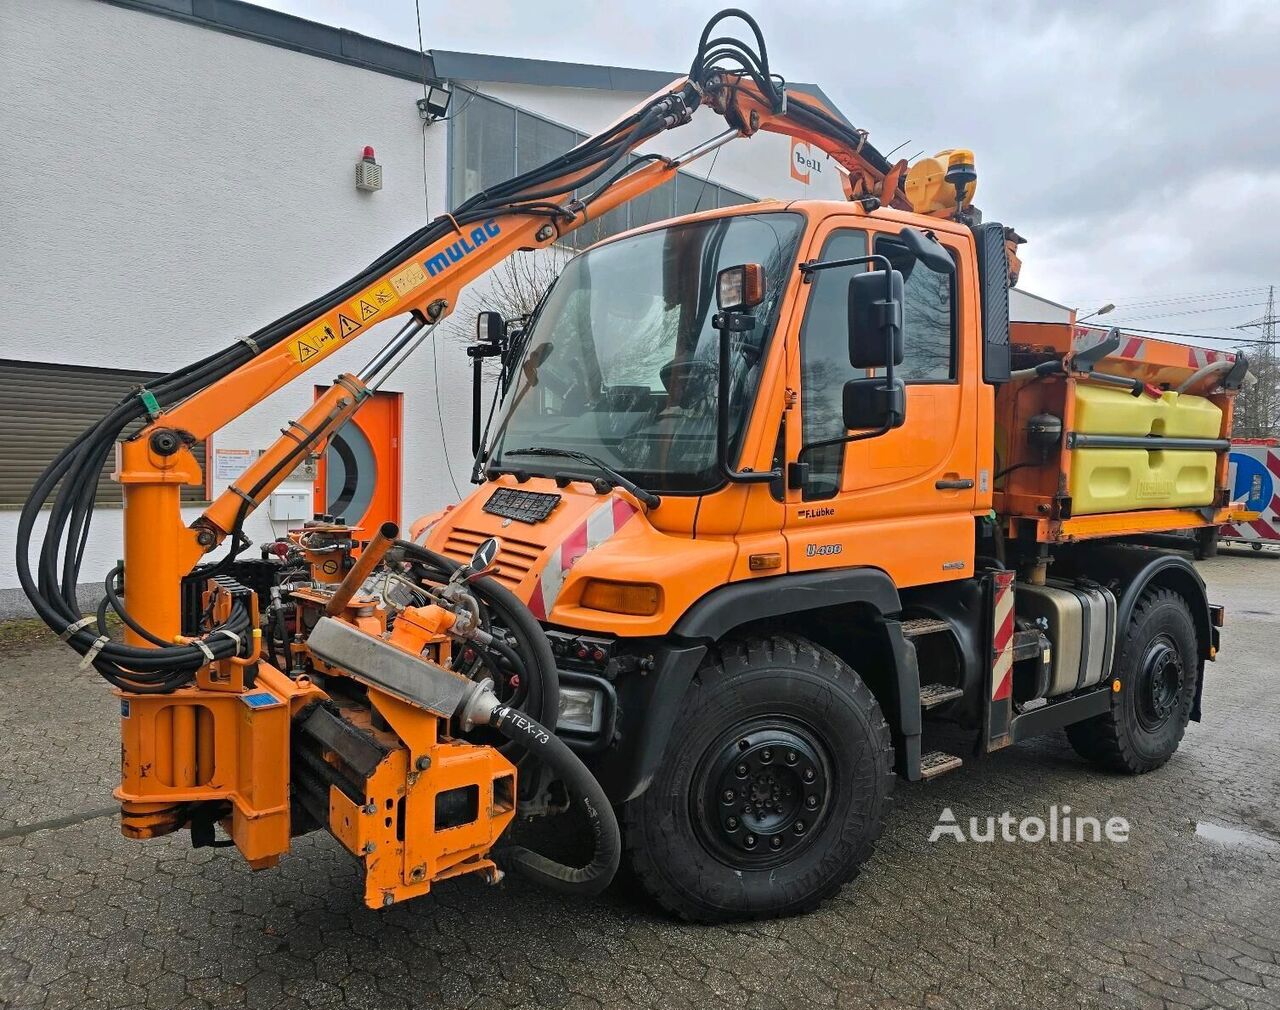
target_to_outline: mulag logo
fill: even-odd
[[[495,220],[491,219],[472,229],[469,236],[465,236],[425,261],[424,265],[429,275],[433,277],[460,261],[491,238],[500,234],[501,229]]]
[[[1048,820],[1037,816],[1018,818],[1006,811],[998,816],[970,817],[968,821],[968,834],[958,821],[950,807],[944,808],[929,836],[930,843],[948,837],[958,842],[992,842],[998,840],[1009,842],[1081,842],[1085,841],[1123,843],[1128,841],[1130,828],[1127,818],[1109,817],[1104,826],[1098,818],[1091,816],[1071,816],[1071,806],[1050,807]]]

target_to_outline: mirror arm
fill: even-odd
[[[890,260],[883,255],[874,253],[865,256],[829,261],[808,261],[801,263],[799,268],[807,282],[810,275],[821,270],[864,264],[878,264],[885,274],[886,301],[891,303],[893,296],[892,272],[894,268]],[[894,375],[894,356],[895,346],[894,335],[892,331],[887,335],[887,347],[885,371],[886,386],[892,386]]]
[[[893,266],[887,258],[879,253],[866,256],[822,262],[810,261],[801,264],[800,269],[807,281],[810,274],[827,269],[864,264],[877,263],[881,265],[886,278],[886,301],[892,301],[893,292],[892,279]],[[835,445],[842,445],[882,436],[893,430],[892,424],[885,424],[879,428],[807,443],[800,448],[794,465],[799,468],[808,454],[817,449]],[[886,389],[892,388],[894,377],[894,335],[891,330],[887,338],[887,348],[884,381]],[[789,482],[791,487],[799,487],[803,484],[794,480]],[[727,357],[722,350],[722,361]]]
[[[720,313],[715,321],[719,330],[719,361],[717,382],[716,459],[721,475],[731,482],[744,484],[763,483],[782,479],[782,470],[754,471],[740,471],[733,468],[729,461],[729,444],[730,346],[731,334],[734,330],[734,316],[741,315],[736,313]]]

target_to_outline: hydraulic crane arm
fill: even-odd
[[[128,692],[170,691],[190,681],[212,658],[225,659],[243,650],[234,636],[212,632],[199,641],[172,645],[180,630],[179,584],[203,556],[231,537],[230,559],[243,547],[242,522],[308,453],[316,451],[352,415],[374,387],[457,303],[460,290],[517,251],[547,247],[586,222],[669,181],[680,167],[716,148],[720,141],[697,146],[680,160],[651,156],[628,163],[627,155],[659,134],[688,122],[702,103],[724,116],[734,136],[750,136],[760,130],[792,135],[819,146],[847,170],[846,193],[852,198],[875,195],[885,204],[910,208],[902,189],[903,162],[891,166],[856,130],[816,99],[787,93],[780,79],[770,73],[764,44],[754,20],[732,9],[715,16],[705,28],[690,74],[651,96],[605,130],[542,167],[490,188],[410,235],[347,282],[236,343],[131,395],[56,458],[37,483],[21,516],[16,554],[20,580],[41,617],[107,679]],[[181,520],[180,488],[200,481],[200,470],[190,448],[378,323],[407,313],[411,319],[359,375],[345,375],[188,528]],[[129,581],[126,645],[109,641],[104,622],[82,622],[75,590],[93,508],[93,487],[111,449],[127,426],[143,421],[142,431],[119,444],[116,477],[125,487],[125,568]],[[756,49],[729,37],[711,38],[713,28],[726,17],[741,17],[755,33]],[[41,509],[52,496],[53,503],[35,574],[30,565],[30,540]],[[247,615],[233,613],[228,621],[243,631]]]

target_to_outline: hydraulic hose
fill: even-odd
[[[494,579],[482,577],[469,581],[468,588],[481,600],[516,639],[517,670],[522,675],[522,688],[531,716],[542,722],[554,725],[559,714],[559,683],[555,658],[543,629],[524,603],[509,590]],[[394,548],[401,550],[406,559],[425,568],[433,577],[445,582],[459,566],[457,562],[410,541],[396,540]],[[506,655],[495,641],[493,649],[510,662],[512,657]]]
[[[568,790],[572,801],[585,815],[592,834],[594,849],[592,859],[584,867],[570,867],[522,846],[511,846],[495,851],[494,856],[501,865],[535,882],[561,893],[593,896],[602,892],[613,879],[621,859],[621,834],[613,808],[598,781],[566,744],[533,718],[508,706],[499,706],[491,715],[488,724],[526,750],[558,775]]]
[[[39,616],[111,684],[130,692],[165,693],[186,685],[209,659],[223,660],[237,653],[236,641],[221,630],[239,634],[247,628],[248,615],[237,611],[227,625],[203,635],[200,646],[161,644],[160,636],[131,619],[111,580],[110,605],[150,647],[145,648],[112,641],[101,626],[82,618],[76,593],[93,515],[96,483],[116,441],[133,425],[155,420],[157,406],[162,412],[229,375],[356,294],[395,265],[425,249],[458,227],[502,214],[523,214],[556,219],[578,211],[546,200],[565,196],[610,174],[635,147],[683,120],[699,106],[701,85],[719,72],[718,61],[739,65],[777,108],[781,103],[780,79],[770,72],[763,36],[755,22],[741,11],[730,8],[713,18],[704,31],[691,70],[692,84],[678,96],[664,94],[598,136],[539,167],[491,187],[405,237],[348,280],[223,349],[153,381],[126,396],[51,462],[37,481],[20,514],[15,545],[18,580]],[[210,576],[228,567],[247,544],[241,528],[248,513],[247,503],[234,521],[226,557],[196,570]],[[539,713],[552,722],[557,708],[554,666],[538,660],[544,682]],[[731,37],[711,37],[714,26],[736,16],[750,27],[756,46]],[[504,621],[521,611],[500,592]],[[33,544],[46,505],[48,512],[32,560]],[[495,589],[485,584],[480,593],[495,594]]]

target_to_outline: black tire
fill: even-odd
[[[662,763],[649,789],[624,809],[626,849],[636,879],[661,906],[684,919],[709,923],[795,915],[810,911],[855,876],[880,836],[895,781],[892,738],[877,701],[858,675],[835,655],[802,638],[781,635],[724,643],[711,653],[694,678]]]
[[[1122,688],[1112,694],[1109,712],[1067,727],[1066,734],[1076,753],[1108,769],[1131,774],[1142,774],[1163,766],[1178,748],[1188,722],[1200,669],[1195,624],[1185,599],[1168,589],[1150,589],[1140,598],[1118,647],[1112,677],[1119,680]]]

